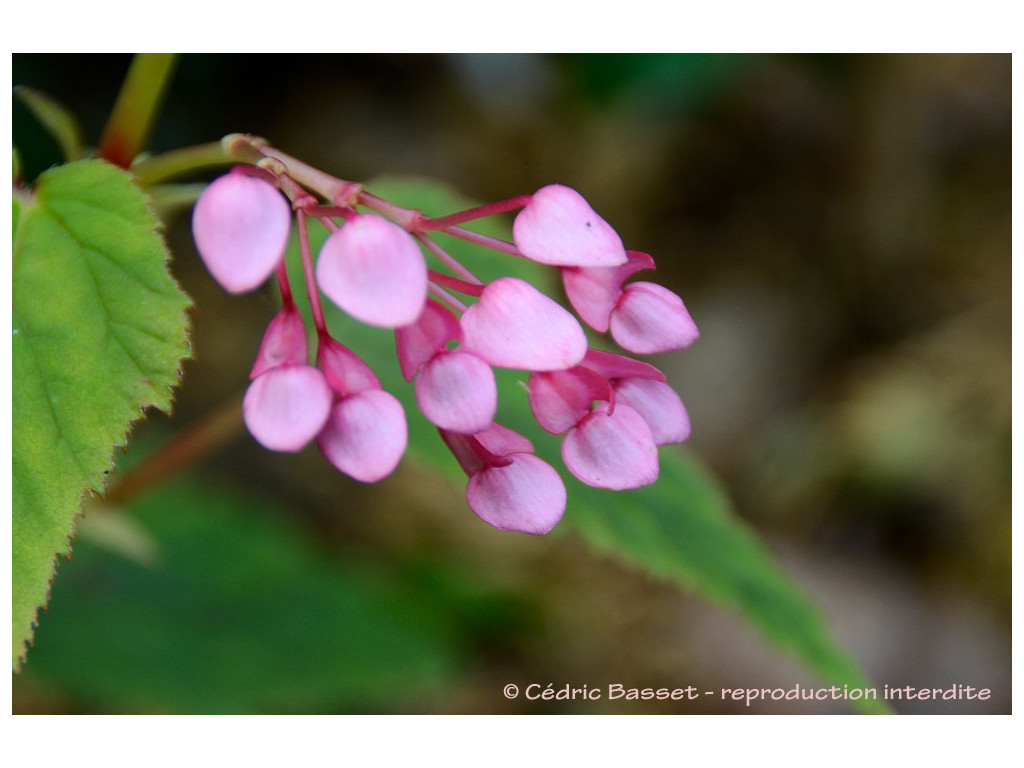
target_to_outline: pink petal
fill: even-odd
[[[609,382],[588,368],[577,366],[564,371],[538,372],[531,374],[528,387],[530,405],[535,417],[542,428],[554,434],[560,434],[573,427],[590,413],[595,400],[611,401],[614,397]]]
[[[657,284],[646,282],[636,282],[628,285],[616,308],[612,313],[610,323],[611,333],[616,342],[625,349],[638,354],[650,354],[687,348],[699,337],[699,331],[680,298],[671,291]]]
[[[661,445],[685,441],[689,437],[691,429],[690,420],[682,400],[672,387],[667,383],[646,379],[629,378],[616,381],[617,409],[624,404],[636,410],[644,419],[650,428],[656,444]]]
[[[474,436],[486,450],[498,456],[506,456],[516,453],[532,453],[534,448],[531,442],[524,436],[498,423],[493,423],[489,428]]]
[[[410,382],[420,367],[438,352],[446,348],[449,341],[462,339],[461,327],[457,318],[434,301],[427,301],[420,316],[414,323],[396,329],[396,351],[403,375]]]
[[[439,353],[421,369],[416,384],[416,398],[421,411],[434,424],[444,429],[465,434],[473,434],[485,430],[492,423],[497,407],[497,391],[493,371],[487,363],[472,354],[456,351]]]
[[[375,482],[389,475],[399,463],[407,445],[407,426],[402,406],[392,395],[380,389],[368,389],[336,402],[317,441],[322,453],[337,469],[357,480],[364,482]]]
[[[642,270],[654,269],[654,260],[647,254],[635,251],[628,251],[629,262],[616,267],[576,268],[566,268],[562,270],[563,284],[570,303],[579,315],[586,323],[597,331],[603,333],[607,331],[609,326],[609,318],[623,292],[622,285],[623,281],[635,273]]]
[[[414,239],[401,227],[378,216],[370,214],[361,214],[352,218],[328,238],[321,250],[317,267],[317,280],[321,289],[334,303],[357,319],[368,324],[385,327],[398,327],[414,322],[423,310],[427,288],[427,271],[424,258]]]
[[[569,368],[581,361],[587,349],[586,337],[580,325],[568,311],[527,283],[517,278],[505,277],[488,284],[477,302],[467,309],[461,319],[465,348],[494,366],[527,370],[552,370]]]
[[[232,172],[213,181],[198,198],[193,212],[192,227],[197,249],[208,270],[223,288],[232,293],[240,293],[256,289],[271,275],[283,257],[290,230],[291,208],[279,191],[267,180]]]
[[[317,363],[319,368],[323,371],[331,388],[338,397],[346,397],[368,389],[381,389],[379,381],[373,372],[356,354],[340,343],[330,337],[325,337],[320,340]]]
[[[488,467],[474,474],[467,485],[467,502],[473,512],[486,522],[499,530],[516,531],[537,535],[547,534],[561,520],[566,504],[566,491],[560,476],[551,466],[531,454],[517,453],[509,465],[501,467]]]
[[[632,359],[628,357],[595,349],[589,349],[582,365],[594,371],[603,377],[613,381],[620,378],[639,378],[657,381],[667,381],[665,374],[653,365]]]
[[[295,304],[286,304],[270,323],[265,333],[253,368],[250,374],[250,379],[254,379],[269,369],[285,364],[306,365],[308,357],[307,342],[304,323]]]
[[[572,474],[588,485],[616,490],[631,489],[654,483],[659,473],[657,449],[651,431],[641,415],[627,405],[618,404],[610,416],[607,406],[599,406],[575,428],[569,431],[563,441],[562,448],[563,460]]]
[[[514,221],[513,234],[515,243],[524,256],[541,263],[560,266],[612,266],[625,263],[627,258],[622,242],[615,230],[596,214],[583,197],[576,191],[561,185],[549,185],[536,192]]]
[[[267,371],[251,382],[243,402],[243,414],[246,425],[253,437],[268,449],[289,452],[299,451],[318,434],[326,421],[331,407],[332,396],[325,378],[319,370],[307,365],[283,365]]]

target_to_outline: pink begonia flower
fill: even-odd
[[[494,366],[526,370],[554,370],[570,368],[583,358],[587,347],[586,337],[577,320],[561,306],[524,281],[517,278],[505,277],[488,284],[477,301],[462,314],[461,323],[465,349]]]
[[[361,482],[375,482],[389,475],[398,465],[406,449],[408,436],[404,411],[398,400],[380,387],[379,381],[368,366],[347,348],[329,337],[323,337],[318,354],[318,362],[335,397],[326,423],[317,439],[321,452],[340,471]]]
[[[427,301],[420,318],[414,323],[396,330],[396,348],[401,368],[406,381],[416,377],[416,398],[421,411],[435,425],[447,430],[467,434],[481,432],[491,425],[497,406],[497,388],[493,372],[489,364],[476,355],[461,349],[449,350],[448,343],[461,341],[462,331],[459,322],[452,314],[435,302]]]
[[[581,365],[564,371],[546,372],[535,372],[531,374],[528,387],[528,397],[534,415],[541,427],[552,434],[561,434],[573,427],[589,414],[595,401],[611,402],[614,394],[608,381],[593,371]]]
[[[623,348],[638,354],[651,354],[683,349],[691,345],[699,337],[699,332],[683,302],[676,294],[660,285],[648,282],[635,282],[626,286],[618,303],[610,318],[610,328],[613,339]]]
[[[326,458],[339,470],[357,480],[368,483],[377,482],[392,473],[399,463],[407,445],[407,425],[401,404],[389,393],[381,389],[368,389],[337,401],[331,410],[327,423],[317,439],[319,447]]]
[[[564,514],[567,496],[564,484],[557,472],[548,464],[534,455],[532,444],[523,436],[498,424],[493,424],[490,428],[476,435],[465,435],[439,430],[441,435],[469,477],[466,496],[469,507],[478,517],[499,530],[541,535],[550,532]]]
[[[637,272],[656,268],[653,259],[646,253],[628,251],[628,264],[610,268],[575,268],[562,270],[563,282],[570,303],[584,321],[598,332],[611,331],[612,338],[623,348],[638,354],[651,354],[682,349],[691,345],[700,336],[697,327],[680,298],[670,290],[651,282],[637,282],[622,286],[623,281]]]
[[[657,447],[650,429],[642,416],[630,407],[620,402],[616,404],[613,412],[607,403],[600,404],[575,427],[567,432],[562,444],[562,456],[567,468],[580,480],[588,485],[615,490],[635,489],[655,482],[659,474]]]
[[[350,219],[328,238],[322,247],[316,269],[317,282],[325,294],[342,309],[364,323],[382,327],[395,328],[414,322],[421,313],[427,294],[427,269],[425,259],[414,239],[398,225],[372,214],[358,214]]]
[[[530,201],[517,216],[513,225],[513,241],[524,256],[540,263],[557,266],[571,266],[608,267],[625,263],[627,258],[621,239],[612,227],[597,214],[580,194],[569,187],[555,184],[544,187],[533,194]]]
[[[491,425],[497,408],[497,391],[494,373],[488,364],[473,354],[456,351],[445,351],[432,358],[420,371],[416,380],[415,391],[418,405],[422,413],[434,424],[451,431],[472,434],[482,431]]]
[[[681,398],[668,383],[664,374],[654,366],[622,356],[596,350],[589,350],[582,365],[607,379],[615,392],[617,404],[625,404],[637,411],[648,424],[657,445],[663,445],[685,441],[690,436],[691,426],[689,417]]]
[[[306,364],[308,359],[307,339],[304,322],[298,309],[294,303],[289,302],[285,304],[269,324],[265,332],[253,367],[250,373],[250,379],[254,379],[272,368],[285,364],[299,365]]]
[[[287,304],[272,321],[265,334],[250,377],[252,381],[243,400],[243,416],[248,429],[257,441],[271,450],[293,452],[300,450],[318,434],[328,418],[332,397],[326,378],[320,370],[306,364],[307,354],[305,332],[301,317],[294,304]]]
[[[554,434],[565,434],[562,445],[562,455],[568,469],[580,480],[591,485],[618,490],[639,487],[654,482],[659,474],[656,438],[644,415],[618,397],[618,392],[607,378],[589,367],[585,357],[584,364],[565,371],[531,373],[528,389],[530,404],[538,423],[546,430]]]
[[[296,452],[306,446],[321,430],[326,422],[331,405],[331,394],[323,374],[317,369],[307,365],[284,364],[265,372],[252,381],[243,400],[243,414],[246,425],[253,437],[268,449],[286,452]]]
[[[264,179],[239,173],[231,173],[216,179],[199,196],[193,212],[192,227],[197,249],[206,267],[221,286],[230,293],[243,293],[257,288],[272,274],[284,255],[291,224],[291,207],[277,188]]]

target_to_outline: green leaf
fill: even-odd
[[[554,533],[574,531],[599,551],[610,553],[656,576],[701,593],[707,599],[737,611],[780,648],[792,652],[826,683],[860,688],[869,685],[853,661],[833,640],[818,610],[799,585],[776,564],[769,550],[735,513],[720,486],[692,455],[672,445],[661,450],[661,477],[655,485],[634,491],[614,492],[582,485],[565,471],[560,458],[560,439],[541,431],[531,414],[524,386],[529,374],[516,371],[496,371],[499,390],[498,421],[530,438],[540,455],[567,478],[568,500],[566,516]],[[403,401],[409,424],[409,456],[464,482],[464,476],[430,424],[418,412],[412,386],[401,377],[394,355],[393,334],[352,322],[328,303],[325,308],[331,329],[375,370],[385,388]],[[384,180],[366,184],[372,193],[437,216],[472,205],[439,186],[421,181]],[[512,257],[490,254],[461,242],[453,244],[453,253],[491,280],[501,274],[516,274],[552,294],[553,271]],[[854,702],[866,711],[886,711],[880,702]],[[509,238],[508,228],[499,224],[489,234]]]
[[[14,668],[18,668],[30,642],[38,608],[45,605],[58,554],[68,554],[74,519],[86,494],[102,492],[115,445],[124,445],[132,422],[149,406],[170,410],[171,388],[179,382],[181,361],[188,353],[186,298],[167,270],[168,255],[145,197],[128,174],[100,161],[89,160],[54,168],[40,176],[31,195],[16,192],[13,246],[13,503],[12,548]]]
[[[827,684],[861,689],[873,687],[854,662],[833,640],[816,606],[779,566],[755,533],[736,517],[721,487],[691,454],[670,448],[661,450],[661,476],[656,484],[612,497],[574,481],[570,485],[569,525],[597,549],[638,565],[649,573],[693,589],[715,603],[735,609],[779,647],[795,654]],[[866,712],[881,713],[889,711],[882,701],[860,700],[851,703]]]
[[[147,567],[79,540],[73,560],[64,566],[45,620],[40,626],[28,672],[106,710],[176,714],[354,712],[408,709],[454,679],[465,651],[454,614],[430,593],[371,562],[333,556],[298,531],[293,512],[277,507],[261,495],[248,494],[207,479],[183,478],[129,504],[129,513],[159,544],[159,560]]]

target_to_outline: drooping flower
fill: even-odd
[[[328,418],[332,397],[326,378],[322,372],[306,363],[307,353],[305,333],[301,317],[295,305],[290,303],[285,305],[268,326],[250,376],[252,380],[243,401],[243,417],[249,431],[261,444],[271,450],[293,452],[301,450],[320,432]]]
[[[651,354],[682,349],[691,345],[700,336],[697,327],[681,299],[670,290],[652,282],[635,282],[623,286],[623,281],[637,272],[655,268],[654,260],[646,253],[628,251],[628,263],[614,267],[585,267],[562,269],[563,283],[568,299],[581,318],[594,329],[602,333],[610,330],[613,338],[624,349],[639,354]]]
[[[334,303],[357,319],[371,325],[393,328],[414,322],[421,313],[427,294],[427,270],[425,260],[414,239],[401,227],[374,214],[360,214],[354,216],[328,238],[321,250],[316,272],[318,285]]]
[[[633,409],[620,402],[613,407],[610,403],[600,403],[573,428],[566,433],[562,445],[562,455],[567,468],[580,480],[589,485],[615,490],[638,488],[656,482],[659,472],[657,448],[651,431],[643,417]]]
[[[561,477],[551,466],[534,455],[532,443],[521,435],[496,423],[486,430],[475,435],[464,435],[439,429],[441,436],[469,477],[467,488],[467,504],[478,517],[499,530],[516,531],[537,535],[547,534],[558,522],[564,513],[567,496]]]
[[[563,434],[562,456],[567,468],[585,484],[616,490],[635,488],[655,482],[659,473],[657,447],[652,431],[642,416],[629,406],[617,401],[611,383],[594,371],[582,365],[563,371],[536,372],[531,375],[528,387],[531,408],[541,427],[553,434]]]
[[[596,213],[579,193],[566,186],[554,184],[546,186],[536,192],[515,219],[513,229],[514,242],[524,256],[540,263],[556,266],[610,267],[627,262],[627,258],[621,239],[612,227]]]
[[[200,256],[212,275],[224,289],[232,293],[243,293],[259,287],[273,272],[283,258],[291,224],[291,208],[282,194],[269,181],[242,173],[230,173],[215,180],[205,189],[196,202],[192,222],[193,234]]]
[[[403,374],[407,381],[416,379],[415,390],[418,405],[423,414],[437,426],[450,431],[467,434],[482,432],[491,425],[497,406],[497,390],[494,375],[490,365],[473,353],[459,349],[448,349],[449,343],[462,341],[462,330],[459,321],[448,311],[435,302],[427,301],[420,317],[415,323],[396,329],[396,350]]]
[[[321,452],[336,468],[355,479],[364,482],[376,482],[391,474],[398,465],[407,446],[407,427],[404,410],[396,398],[381,388],[379,381],[370,368],[351,351],[330,337],[323,337],[320,344],[318,362],[334,395],[334,401],[327,421],[317,438]]]
[[[698,338],[699,332],[683,302],[676,294],[660,285],[649,282],[634,282],[625,287],[619,301],[610,316],[610,329],[613,339],[623,348],[638,354],[652,354],[677,350],[688,347]]]
[[[615,391],[616,403],[628,405],[640,414],[648,424],[657,445],[663,445],[685,441],[689,437],[691,428],[689,416],[680,397],[667,381],[666,376],[657,367],[621,355],[590,349],[581,365],[602,376]]]

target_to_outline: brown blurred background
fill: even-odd
[[[901,712],[1010,712],[1011,292],[1011,61],[1009,55],[532,55],[183,56],[152,143],[155,151],[215,139],[234,130],[262,134],[284,150],[348,179],[405,174],[432,176],[479,200],[498,200],[559,181],[579,189],[632,247],[655,255],[661,281],[683,296],[703,334],[692,350],[658,359],[687,403],[695,427],[690,444],[718,473],[742,515],[763,535],[789,572],[819,600],[838,638],[879,685],[990,687],[991,701],[903,704]],[[706,702],[695,708],[508,702],[499,693],[506,682],[650,685],[788,685],[813,682],[797,663],[769,646],[741,620],[588,550],[573,536],[542,540],[496,534],[470,516],[457,489],[406,462],[391,480],[370,488],[345,480],[311,450],[295,457],[269,454],[243,435],[212,459],[210,471],[271,496],[328,552],[357,552],[412,576],[422,557],[459,563],[459,579],[480,583],[484,608],[467,620],[462,669],[433,695],[396,699],[384,712],[736,712],[845,711],[844,707]],[[174,417],[150,419],[139,436],[164,434],[213,410],[242,388],[272,306],[270,294],[228,298],[201,269],[182,214],[169,227],[175,273],[194,300],[194,349]],[[14,81],[47,91],[77,112],[95,142],[129,61],[126,56],[15,55]],[[137,706],[32,666],[15,681],[15,712],[138,711]],[[52,147],[34,137],[28,116],[15,108],[15,138],[31,174],[54,162]]]

